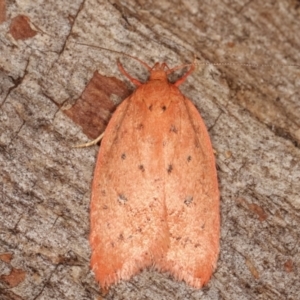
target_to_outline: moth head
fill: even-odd
[[[168,71],[170,70],[166,63],[160,63],[158,62],[151,68],[150,73],[150,80],[167,80]]]

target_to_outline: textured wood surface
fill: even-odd
[[[297,299],[300,288],[299,276],[300,172],[300,74],[299,67],[289,67],[285,64],[300,64],[300,4],[297,0],[268,1],[198,1],[194,0],[162,1],[95,1],[0,1],[0,177],[0,299],[181,299]],[[87,90],[97,69],[102,76],[112,77],[114,82],[126,81],[117,69],[116,58],[120,58],[128,70],[141,80],[146,80],[146,71],[135,62],[117,53],[80,45],[76,43],[100,46],[137,56],[151,65],[156,61],[165,61],[171,66],[192,61],[195,53],[199,67],[181,88],[182,92],[196,104],[208,127],[216,154],[221,196],[221,251],[218,267],[207,287],[201,290],[194,290],[166,275],[149,270],[112,288],[106,296],[102,296],[89,268],[90,251],[88,242],[90,193],[93,170],[98,148],[74,149],[72,145],[88,141],[77,118],[65,114]],[[258,63],[258,68],[240,65],[223,66],[201,65],[206,60],[212,63],[223,62]],[[120,102],[126,92],[114,94],[106,85],[102,97],[109,95],[113,102]],[[107,118],[112,110],[108,104],[100,116]],[[12,26],[17,16],[19,21],[18,28]],[[128,89],[134,88],[127,81]],[[272,67],[261,67],[270,63]]]

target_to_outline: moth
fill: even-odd
[[[180,66],[170,69],[166,63],[157,63],[152,67],[138,60],[150,73],[148,82],[142,83],[126,72],[119,61],[118,68],[138,88],[120,104],[114,113],[105,131],[100,148],[94,173],[90,210],[90,243],[92,251],[91,266],[97,280],[102,288],[107,288],[121,280],[127,280],[147,267],[154,266],[157,270],[170,273],[178,280],[182,280],[194,288],[200,288],[208,282],[216,266],[219,250],[220,217],[219,208],[219,193],[214,154],[207,129],[199,113],[193,103],[181,93],[178,87],[194,71],[195,63],[189,65],[189,70],[174,83],[169,82],[168,75],[187,65]]]

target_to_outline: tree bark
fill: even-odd
[[[37,3],[0,1],[1,33],[0,146],[1,193],[0,210],[0,293],[2,299],[165,299],[297,299],[300,288],[299,276],[300,258],[299,248],[300,198],[300,71],[300,6],[298,0],[271,1],[187,1],[100,0],[50,1],[43,0]],[[165,62],[171,67],[192,61],[196,57],[197,69],[181,87],[182,92],[195,103],[208,127],[216,155],[221,196],[221,251],[217,269],[208,285],[200,290],[195,290],[165,274],[148,269],[128,281],[113,286],[107,294],[102,293],[89,268],[89,205],[92,177],[98,146],[78,150],[72,146],[86,141],[103,131],[113,109],[109,103],[104,105],[102,100],[118,103],[134,88],[118,71],[116,61],[119,57],[131,75],[146,81],[147,73],[140,64],[116,51],[136,56],[151,66],[157,61]],[[101,118],[101,122],[88,123],[90,117],[94,119]],[[19,16],[18,27],[14,26],[13,19]],[[85,110],[86,102],[93,106]],[[96,110],[102,114],[90,116]],[[122,82],[126,82],[128,91]]]

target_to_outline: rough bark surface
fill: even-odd
[[[300,287],[299,275],[300,261],[299,243],[300,205],[300,68],[285,64],[300,64],[300,2],[295,0],[267,1],[226,0],[198,1],[194,0],[160,1],[131,0],[11,1],[0,1],[0,82],[0,193],[0,299],[135,299],[298,299]],[[88,244],[90,192],[93,170],[98,148],[74,149],[74,145],[88,140],[80,127],[63,112],[72,106],[81,95],[97,69],[101,75],[126,81],[117,70],[116,59],[121,58],[127,69],[139,79],[146,79],[146,71],[134,61],[117,53],[81,45],[77,43],[99,46],[137,56],[150,65],[157,61],[165,61],[171,66],[192,61],[195,53],[197,61],[255,63],[260,67],[237,65],[201,65],[181,88],[182,92],[196,104],[208,127],[216,154],[221,196],[221,252],[217,269],[208,285],[201,290],[195,290],[167,275],[150,270],[144,271],[128,282],[122,282],[111,289],[108,294],[102,295],[89,268],[90,249]],[[18,16],[26,16],[26,26],[20,39],[16,40],[10,31],[11,21]],[[30,34],[30,27],[36,34]]]

